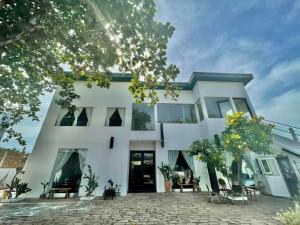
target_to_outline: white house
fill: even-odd
[[[255,112],[246,91],[245,87],[254,77],[250,74],[208,73],[202,72],[194,72],[188,82],[176,83],[180,87],[178,100],[174,101],[164,97],[163,86],[158,91],[160,101],[154,107],[145,103],[136,105],[128,90],[130,75],[113,74],[111,86],[109,89],[94,87],[90,89],[86,88],[84,80],[75,82],[76,92],[82,97],[73,103],[78,107],[74,113],[63,110],[55,103],[59,90],[55,93],[32,153],[26,165],[23,180],[28,182],[32,191],[27,193],[27,197],[38,197],[42,191],[41,181],[50,181],[50,186],[71,186],[74,193],[84,195],[84,188],[80,187],[85,182],[82,177],[83,164],[89,164],[98,177],[99,187],[95,190],[94,195],[102,195],[107,182],[110,178],[115,184],[122,185],[119,190],[123,196],[128,192],[164,192],[164,179],[158,168],[162,162],[168,162],[179,170],[190,170],[194,177],[201,176],[200,187],[206,191],[206,184],[212,187],[216,185],[216,175],[208,172],[206,165],[188,156],[187,151],[194,140],[213,137],[225,128],[225,114],[237,111],[244,111],[253,116]]]

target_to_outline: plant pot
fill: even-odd
[[[170,188],[171,184],[170,186],[170,181],[166,180],[168,181],[165,181],[165,190],[166,192],[170,192]]]
[[[46,199],[46,193],[42,193],[44,194],[40,194],[40,198],[42,199]]]
[[[81,199],[79,200],[86,201],[90,201],[96,198],[96,196],[83,196],[79,198]]]

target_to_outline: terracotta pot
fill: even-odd
[[[166,192],[170,192],[170,181],[166,180],[168,181],[165,181],[165,188]]]

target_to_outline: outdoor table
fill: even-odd
[[[69,198],[70,197],[70,193],[69,192],[73,189],[71,188],[51,188],[49,192],[49,194],[48,198],[52,198],[54,197],[54,193],[65,193],[65,198]]]
[[[257,201],[256,190],[256,188],[254,187],[250,187],[252,186],[248,187],[246,185],[245,189],[246,195],[251,199],[249,200],[253,200]]]
[[[222,202],[226,202],[224,201],[228,200],[228,195],[231,190],[231,189],[226,188],[222,188],[220,189],[221,195],[220,195],[222,198]]]
[[[115,189],[113,188],[109,188],[111,189],[105,189],[104,194],[104,200],[108,198],[109,198],[113,199],[115,196]]]
[[[183,192],[183,188],[186,187],[188,187],[192,186],[193,190],[194,193],[195,191],[196,187],[195,189],[195,184],[188,184],[180,183],[180,192]]]

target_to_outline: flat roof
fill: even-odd
[[[178,89],[187,90],[192,90],[197,81],[205,81],[224,82],[238,82],[242,83],[246,85],[253,79],[253,75],[252,74],[230,73],[224,73],[204,72],[193,72],[188,82],[174,82],[172,83],[178,87]],[[114,82],[130,82],[132,78],[131,74],[129,73],[114,73],[113,72],[111,81]],[[165,87],[162,85],[157,87],[159,88],[157,89],[162,89]]]

